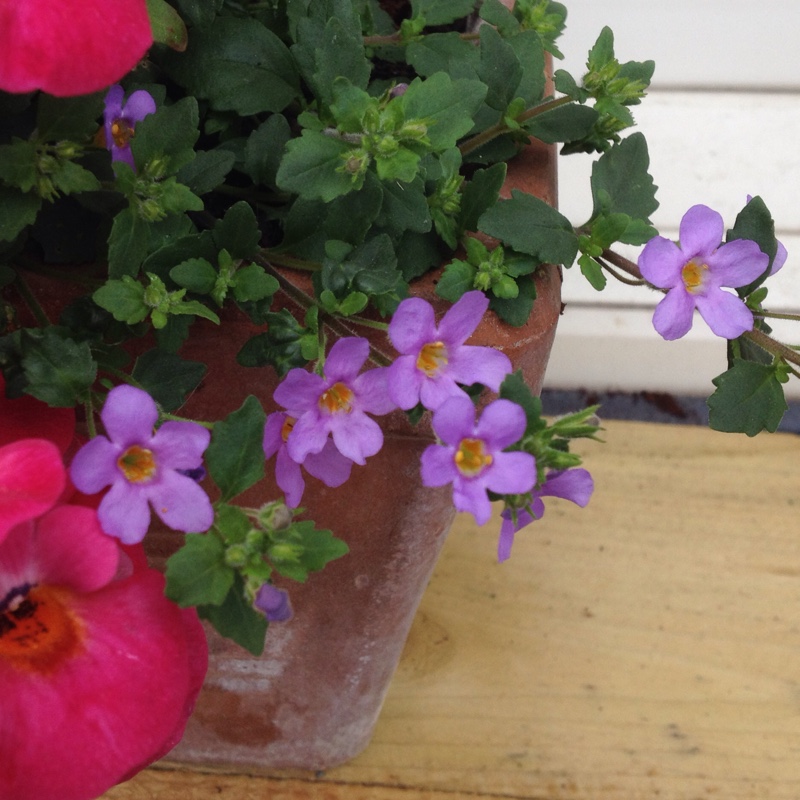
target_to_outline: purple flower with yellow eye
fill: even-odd
[[[134,136],[136,123],[156,111],[156,103],[153,97],[145,90],[134,91],[123,105],[124,90],[118,83],[109,89],[105,97],[104,122],[106,148],[111,151],[112,161],[123,161],[135,170],[135,165],[130,146],[130,140]]]
[[[518,405],[506,399],[496,400],[486,406],[477,422],[475,418],[475,407],[467,397],[452,397],[444,402],[433,414],[432,425],[442,444],[429,445],[423,453],[421,459],[422,484],[429,487],[442,486],[452,482],[454,506],[458,510],[472,513],[478,525],[486,523],[492,513],[487,491],[502,494],[523,494],[532,490],[537,480],[535,459],[531,454],[523,452],[502,452],[505,448],[517,442],[524,434],[526,427],[525,411]]]
[[[481,291],[472,291],[464,294],[445,314],[437,327],[432,305],[420,298],[408,298],[400,303],[389,325],[389,339],[400,354],[389,368],[388,385],[391,398],[402,409],[409,410],[421,402],[424,407],[435,411],[450,396],[467,396],[458,384],[466,385],[480,383],[497,392],[504,378],[511,370],[511,363],[507,356],[493,348],[463,344],[480,322],[489,304],[488,298]]]
[[[529,507],[532,513],[523,508],[517,510],[516,522],[510,509],[506,508],[501,514],[502,522],[498,545],[498,562],[506,561],[510,556],[515,534],[520,530],[543,516],[545,508],[542,498],[546,496],[558,497],[569,500],[582,508],[588,504],[594,489],[594,482],[589,472],[581,467],[564,470],[549,472],[542,486],[532,492],[532,498]]]
[[[724,225],[721,215],[704,205],[695,205],[687,211],[680,223],[680,245],[658,235],[647,243],[640,255],[638,265],[643,277],[654,286],[668,291],[656,308],[653,319],[654,328],[667,340],[674,340],[686,334],[692,326],[693,313],[696,308],[714,333],[726,339],[734,339],[753,328],[753,314],[736,294],[725,291],[722,287],[736,288],[746,286],[761,276],[768,267],[769,259],[754,241],[741,239],[722,244]]]
[[[273,395],[276,402],[283,406],[296,421],[286,440],[287,452],[292,461],[302,465],[309,454],[321,453],[330,435],[337,450],[345,457],[358,464],[364,465],[366,458],[378,452],[384,443],[381,428],[368,414],[385,414],[397,407],[389,397],[386,382],[387,368],[377,368],[359,374],[369,354],[369,342],[361,337],[345,337],[335,343],[328,354],[322,376],[299,368],[290,370]]]
[[[185,532],[208,531],[214,520],[213,508],[205,492],[191,476],[202,464],[202,456],[210,441],[210,432],[202,426],[191,422],[168,421],[154,432],[159,413],[154,400],[144,391],[128,385],[122,385],[110,390],[100,417],[108,435],[94,437],[77,452],[70,467],[70,477],[77,490],[92,495],[110,486],[97,509],[103,531],[127,544],[140,543],[148,530],[150,519],[150,506],[168,527]]]

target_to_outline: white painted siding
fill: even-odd
[[[704,203],[720,211],[730,226],[748,194],[761,194],[776,219],[778,234],[790,253],[787,265],[771,282],[769,306],[775,310],[800,312],[800,147],[800,59],[794,55],[800,30],[800,2],[760,2],[756,20],[752,4],[737,0],[684,0],[655,4],[632,0],[568,0],[569,28],[561,43],[568,60],[560,65],[580,73],[586,53],[605,23],[615,32],[615,49],[619,60],[656,60],[656,73],[651,92],[642,105],[632,109],[650,145],[651,173],[659,187],[661,205],[652,220],[663,234],[675,239],[681,215],[694,203]],[[573,388],[672,391],[701,394],[714,389],[709,380],[725,369],[725,344],[711,334],[698,316],[691,334],[677,342],[662,342],[652,328],[649,317],[657,296],[616,284],[597,294],[575,269],[566,273],[564,296],[568,308],[562,319],[547,378],[549,388]],[[579,155],[561,159],[559,166],[560,208],[575,224],[584,221],[592,209],[588,185],[592,157]],[[781,336],[800,340],[800,325],[774,326]],[[635,259],[637,250],[631,247],[625,254]],[[800,385],[792,394],[800,397]]]

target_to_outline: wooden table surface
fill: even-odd
[[[604,444],[582,444],[598,490],[585,511],[563,501],[549,501],[544,519],[517,536],[512,559],[500,566],[494,558],[498,520],[478,529],[469,517],[459,517],[422,605],[370,747],[352,762],[322,774],[273,772],[265,776],[207,773],[161,764],[106,794],[107,800],[261,800],[433,800],[508,798],[531,800],[745,800],[797,800],[800,796],[800,528],[797,524],[799,441],[786,433],[752,439],[692,427],[609,421]]]

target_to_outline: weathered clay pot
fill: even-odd
[[[428,422],[412,428],[401,411],[381,419],[386,437],[383,449],[362,467],[354,467],[350,480],[339,489],[330,489],[308,476],[303,505],[319,527],[328,527],[347,542],[351,552],[310,577],[306,585],[286,582],[296,614],[290,622],[270,626],[264,655],[257,659],[209,630],[211,657],[206,683],[183,740],[169,759],[208,764],[322,769],[342,762],[362,751],[370,737],[413,618],[454,515],[449,488],[429,489],[421,485],[418,456],[433,439]],[[207,340],[193,335],[182,356],[211,362],[209,374],[184,410],[189,416],[214,420],[237,408],[249,393],[258,396],[268,413],[278,408],[271,397],[278,380],[272,370],[240,368],[234,357],[254,329],[243,316],[225,321],[224,336],[210,326]],[[506,352],[536,391],[540,390],[560,311],[560,272],[549,266],[536,275],[538,297],[532,318],[524,328],[511,328],[489,314],[469,342],[492,345]],[[555,155],[553,149],[534,144],[511,166],[509,187],[521,187],[555,204]],[[247,502],[255,505],[281,496],[270,477],[248,493]],[[367,335],[378,350],[393,353],[385,334],[353,328],[356,335]],[[434,294],[434,279],[417,284],[414,292],[445,308]],[[174,532],[164,532],[161,546],[175,540]]]

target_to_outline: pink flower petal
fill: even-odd
[[[23,439],[0,448],[0,542],[4,539],[10,529],[21,522],[39,516],[52,506],[59,497],[66,484],[66,474],[59,449],[51,442],[39,439]]]
[[[11,93],[23,93],[40,89],[57,96],[70,96],[92,93],[115,83],[131,70],[145,54],[153,40],[145,0],[132,0],[110,3],[105,0],[82,0],[78,3],[66,3],[61,0],[1,0],[0,5],[0,88]]]

